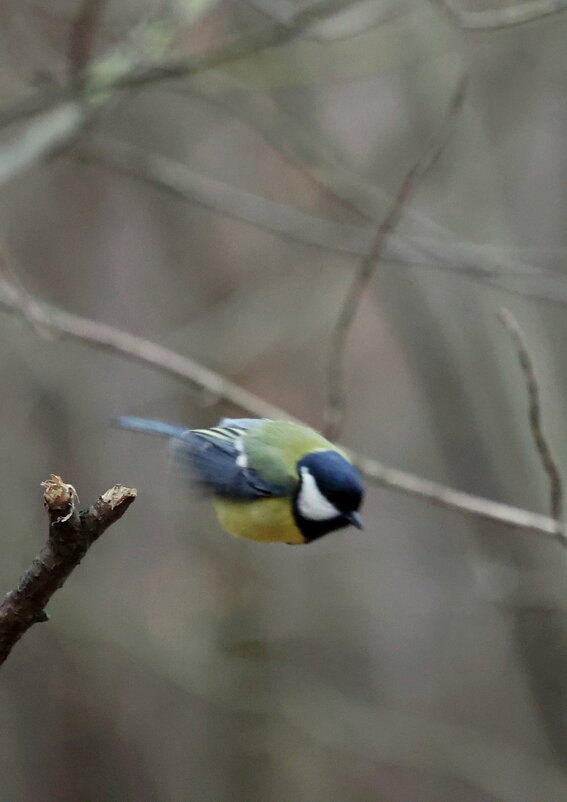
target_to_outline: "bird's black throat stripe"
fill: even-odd
[[[344,517],[339,515],[333,518],[321,520],[314,520],[303,517],[298,508],[298,490],[293,499],[293,509],[294,519],[296,524],[307,543],[313,542],[330,533],[350,525],[348,520]]]

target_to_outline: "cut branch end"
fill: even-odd
[[[0,665],[4,662],[15,644],[32,625],[49,620],[45,608],[52,596],[64,583],[69,575],[80,562],[92,544],[113,524],[121,518],[136,497],[136,490],[117,484],[101,495],[91,508],[77,512],[78,496],[73,485],[65,482],[60,476],[53,474],[40,485],[44,488],[43,501],[49,516],[49,536],[41,551],[21,577],[17,587],[9,592],[0,606]]]

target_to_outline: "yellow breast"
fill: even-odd
[[[292,510],[291,500],[287,498],[271,498],[254,501],[232,501],[217,498],[212,500],[220,523],[230,534],[260,542],[278,542],[298,544],[305,543],[305,539],[296,525]]]

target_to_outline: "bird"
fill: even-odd
[[[313,542],[334,531],[350,526],[362,529],[363,523],[359,510],[363,500],[364,490],[360,475],[345,453],[312,428],[295,422],[260,418],[223,419],[215,427],[187,429],[181,426],[160,421],[130,416],[115,418],[115,424],[122,429],[156,435],[169,439],[173,456],[185,468],[193,483],[210,494],[220,525],[232,535],[259,542],[277,542],[289,544],[305,544]]]

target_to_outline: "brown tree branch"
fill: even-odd
[[[345,368],[347,340],[363,295],[383,256],[389,235],[399,223],[405,206],[418,184],[437,161],[445,147],[455,118],[462,107],[466,90],[466,75],[459,82],[450,102],[442,123],[431,144],[407,173],[383,220],[379,224],[371,248],[360,262],[337,319],[331,342],[328,370],[328,402],[324,417],[324,431],[332,440],[339,435],[345,412]]]
[[[90,59],[98,30],[107,5],[108,0],[84,0],[71,24],[67,48],[67,58],[69,74],[75,76],[85,69]]]
[[[260,417],[276,418],[285,417],[291,420],[292,416],[284,413],[277,407],[240,387],[229,380],[191,359],[144,338],[120,330],[112,326],[75,315],[37,300],[26,292],[3,267],[4,278],[0,277],[0,307],[9,312],[20,314],[40,335],[78,341],[100,350],[125,355],[130,359],[150,366],[165,374],[190,383],[196,390],[204,390],[212,398],[227,399],[241,409],[249,410]]]
[[[532,359],[518,322],[508,308],[501,308],[498,315],[500,321],[508,331],[513,341],[524,377],[528,396],[528,408],[530,429],[536,449],[544,470],[548,477],[550,489],[550,515],[557,520],[561,520],[563,512],[563,489],[561,473],[552,452],[551,447],[546,438],[543,429],[539,386]]]
[[[89,509],[77,511],[77,496],[74,488],[53,474],[44,484],[44,502],[49,518],[49,533],[47,541],[38,555],[21,577],[17,587],[9,592],[0,606],[0,665],[4,662],[17,642],[32,625],[49,620],[45,607],[53,595],[63,584],[94,542],[113,524],[121,518],[136,497],[136,490],[118,485],[105,492]]]
[[[183,381],[215,398],[226,400],[243,410],[256,416],[277,419],[298,420],[286,412],[191,359],[150,341],[119,330],[111,326],[77,316],[38,301],[23,290],[4,267],[5,278],[0,278],[0,305],[6,312],[21,315],[40,335],[70,339],[147,365],[178,380]],[[398,492],[413,496],[448,509],[519,529],[532,531],[564,542],[564,532],[562,523],[550,517],[466,493],[385,465],[375,460],[345,449],[368,482]]]

